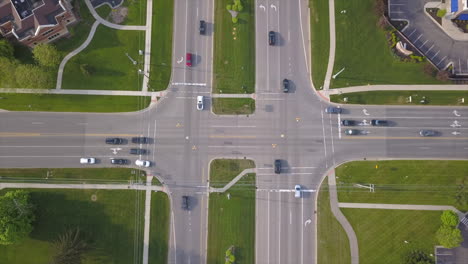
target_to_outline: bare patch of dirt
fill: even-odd
[[[114,24],[119,24],[123,23],[128,13],[128,8],[126,7],[119,7],[113,10],[112,11],[110,15],[111,17],[111,22],[116,23]]]

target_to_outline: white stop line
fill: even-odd
[[[189,86],[206,86],[206,83],[191,83],[177,82],[173,82],[172,85],[176,85]]]

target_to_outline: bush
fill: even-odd
[[[391,44],[391,48],[394,48],[399,40],[399,39],[394,30],[390,31],[391,40],[390,38]]]
[[[237,5],[235,3],[233,6],[232,4],[232,9],[230,10],[234,11],[238,11]]]
[[[439,9],[437,12],[437,16],[441,18],[445,16],[447,12],[447,10],[445,9]]]
[[[442,224],[445,225],[449,226],[454,227],[458,224],[459,220],[457,214],[452,211],[448,210],[447,210],[442,213],[441,218]]]
[[[407,264],[433,264],[434,262],[430,256],[424,252],[419,250],[413,250],[407,255],[404,263]]]
[[[413,59],[414,62],[423,62],[425,58],[421,56],[414,55],[410,55],[410,58]]]
[[[238,23],[238,18],[236,17],[232,17],[232,21],[234,24]]]
[[[461,237],[461,232],[458,228],[454,228],[449,226],[442,225],[439,229],[436,234],[436,237],[438,241],[443,247],[448,248],[454,248],[460,246],[460,244],[463,240],[462,235]]]
[[[230,4],[229,3],[226,7],[227,10],[232,10],[232,5]]]

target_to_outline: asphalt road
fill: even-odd
[[[79,158],[85,156],[97,157],[101,162],[96,166],[111,167],[109,159],[113,157],[129,158],[133,163],[139,156],[129,155],[129,149],[138,145],[130,143],[114,146],[104,144],[105,137],[122,137],[128,139],[133,136],[140,135],[152,138],[154,142],[141,146],[150,152],[141,158],[153,161],[151,173],[160,177],[171,191],[172,213],[169,263],[206,263],[208,167],[213,158],[249,158],[255,161],[257,168],[256,235],[256,263],[315,263],[315,194],[324,173],[333,166],[345,161],[358,159],[409,158],[435,158],[468,159],[468,109],[459,107],[421,107],[343,106],[344,110],[340,115],[325,114],[323,110],[327,105],[312,91],[308,63],[308,29],[306,1],[257,1],[256,12],[256,113],[248,116],[215,116],[210,111],[209,96],[211,92],[213,8],[212,1],[176,1],[174,33],[172,83],[206,83],[206,86],[171,85],[166,96],[160,100],[155,108],[140,112],[112,114],[0,112],[0,167],[86,167],[79,164]],[[359,135],[346,136],[340,122],[344,118],[358,121]],[[275,30],[280,41],[278,46],[267,46],[267,32]],[[418,135],[420,129],[432,129],[440,132],[439,137],[423,138]],[[291,93],[283,94],[280,85],[283,78],[289,78],[293,84]],[[389,127],[373,127],[368,124],[371,119],[383,119],[391,121]],[[198,22],[201,18],[208,22],[208,33],[205,37],[198,34]],[[207,95],[204,112],[196,110],[196,95]],[[181,208],[181,195],[190,195],[192,210],[186,211]],[[185,66],[185,52],[195,53],[196,61],[191,69]],[[282,159],[283,172],[278,175],[273,172],[274,159]],[[302,199],[295,198],[292,190],[295,184],[300,184],[304,191]]]

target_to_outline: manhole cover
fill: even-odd
[[[92,202],[93,201],[97,201],[97,195],[93,194],[91,197]]]

